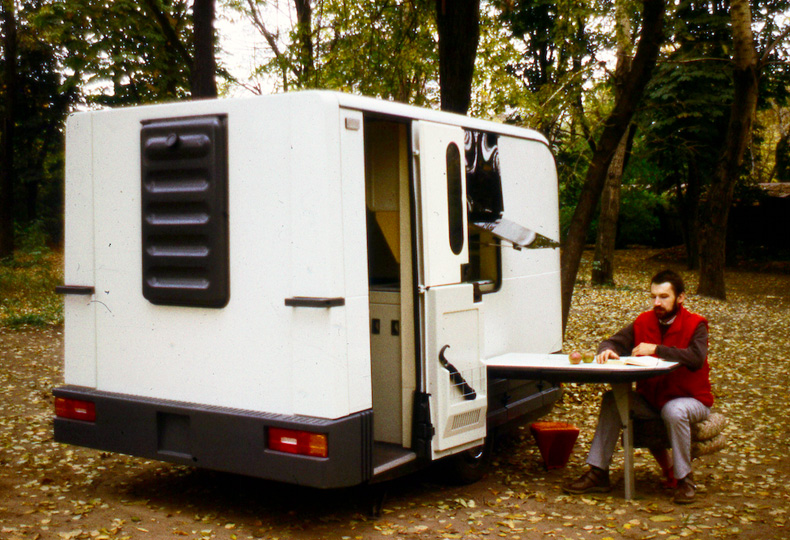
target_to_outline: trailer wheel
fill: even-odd
[[[482,445],[472,448],[450,457],[444,460],[442,474],[446,482],[455,485],[466,485],[474,483],[482,479],[488,469],[490,462],[492,449],[488,438]]]

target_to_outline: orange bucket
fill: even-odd
[[[536,441],[544,462],[544,466],[548,469],[563,468],[567,463],[579,434],[580,430],[575,425],[559,422],[537,422],[530,425],[530,430]]]

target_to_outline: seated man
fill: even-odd
[[[696,488],[693,482],[691,468],[691,424],[703,421],[708,417],[713,402],[707,358],[708,342],[708,325],[705,318],[684,309],[685,291],[682,278],[673,271],[665,270],[652,277],[650,289],[653,300],[653,309],[638,316],[635,321],[618,332],[600,345],[596,359],[598,364],[627,355],[635,356],[649,355],[680,363],[680,367],[667,374],[640,381],[631,396],[632,417],[645,419],[661,417],[665,423],[672,449],[674,476],[678,481],[674,499],[674,503],[683,504],[694,502]],[[575,494],[609,491],[609,465],[622,429],[622,424],[612,392],[608,391],[604,396],[595,433],[587,459],[590,469],[578,479],[562,488],[566,492]]]

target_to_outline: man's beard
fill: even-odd
[[[679,310],[679,305],[676,298],[671,309],[672,310],[667,310],[660,306],[655,306],[653,309],[659,320],[663,321],[670,320],[676,316]]]

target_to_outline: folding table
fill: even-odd
[[[510,353],[484,360],[490,377],[500,377],[539,380],[561,383],[607,383],[611,385],[619,413],[623,424],[625,498],[629,500],[633,498],[634,492],[633,431],[630,411],[630,390],[633,382],[667,373],[677,368],[679,363],[666,361],[652,357],[624,357],[617,361],[611,361],[601,364],[595,362],[587,363],[571,364],[567,354],[545,354]],[[631,365],[624,363],[632,359],[649,365]]]

